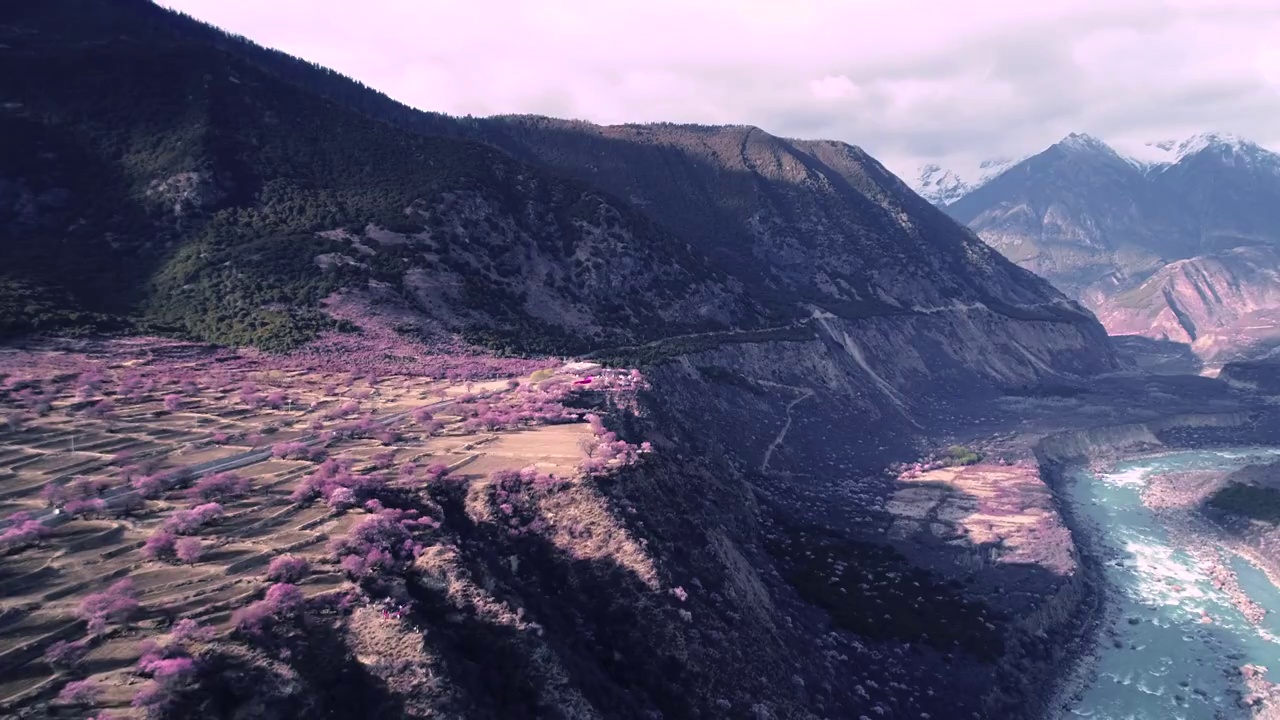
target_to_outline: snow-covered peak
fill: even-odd
[[[957,162],[953,167],[945,168],[935,163],[926,164],[920,167],[918,175],[912,186],[917,193],[936,205],[946,205],[986,184],[1006,170],[1020,162],[1024,158],[991,158],[972,163]]]
[[[914,184],[914,189],[924,198],[937,205],[944,205],[969,192],[969,186],[961,177],[951,170],[943,168],[937,164],[926,164],[920,168],[919,176]]]
[[[1101,140],[1088,134],[1073,132],[1054,145],[1061,149],[1071,151],[1104,152],[1112,155],[1115,151],[1107,144]]]
[[[1177,148],[1178,159],[1189,156],[1210,148],[1221,149],[1229,149],[1233,151],[1251,151],[1258,148],[1258,146],[1235,135],[1208,132],[1195,135],[1180,143]]]
[[[1119,144],[1123,156],[1140,169],[1152,171],[1159,171],[1206,151],[1212,151],[1233,162],[1252,162],[1261,161],[1280,162],[1280,155],[1260,146],[1253,142],[1228,133],[1204,132],[1183,140],[1165,140],[1156,142]]]

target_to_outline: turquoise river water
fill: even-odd
[[[1139,494],[1148,480],[1159,473],[1199,470],[1229,470],[1251,463],[1277,460],[1280,448],[1242,448],[1225,450],[1179,452],[1137,459],[1118,465],[1112,472],[1097,475],[1081,469],[1066,490],[1076,513],[1093,522],[1105,561],[1104,571],[1111,586],[1115,608],[1110,631],[1101,633],[1096,661],[1096,677],[1064,717],[1085,717],[1100,720],[1188,720],[1249,717],[1234,701],[1243,685],[1237,668],[1250,663],[1268,667],[1267,680],[1280,682],[1280,592],[1250,563],[1236,558],[1231,561],[1243,591],[1271,613],[1258,627],[1249,623],[1231,603],[1226,593],[1215,588],[1202,564],[1173,543],[1156,515],[1143,505]]]

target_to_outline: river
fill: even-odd
[[[1064,717],[1124,720],[1188,720],[1250,717],[1235,701],[1244,686],[1237,668],[1248,663],[1267,666],[1271,682],[1280,679],[1280,593],[1257,568],[1238,558],[1231,562],[1244,592],[1272,613],[1258,627],[1248,622],[1223,592],[1214,587],[1204,565],[1175,544],[1157,516],[1143,504],[1140,494],[1145,483],[1155,474],[1199,470],[1229,470],[1255,462],[1274,461],[1280,450],[1269,448],[1180,452],[1140,458],[1119,464],[1110,472],[1098,475],[1079,469],[1065,490],[1076,514],[1092,527],[1111,590],[1110,628],[1101,633],[1096,654],[1096,675]]]

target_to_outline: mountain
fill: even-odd
[[[606,478],[573,477],[571,493],[542,487],[520,512],[540,519],[519,532],[477,498],[508,494],[470,453],[476,445],[533,442],[519,430],[463,443],[455,434],[396,449],[421,457],[460,452],[459,472],[439,488],[423,562],[373,580],[350,579],[328,555],[319,574],[349,599],[318,617],[312,650],[302,654],[233,631],[200,648],[198,670],[180,692],[160,697],[170,717],[314,717],[400,707],[387,716],[626,718],[1023,717],[1042,707],[1081,630],[1090,585],[1034,467],[999,464],[1027,492],[992,492],[985,470],[974,472],[975,495],[920,483],[937,508],[900,497],[894,467],[938,455],[969,431],[965,421],[994,423],[1020,407],[1059,409],[1055,391],[1122,367],[1095,316],[1037,276],[1007,260],[851,144],[781,138],[755,127],[657,124],[608,126],[538,117],[455,118],[413,110],[340,75],[220,32],[143,0],[48,0],[0,6],[0,318],[7,333],[161,334],[275,352],[366,345],[376,359],[404,351],[394,337],[459,340],[508,354],[572,356],[645,371],[617,375],[639,390],[625,409],[586,377],[574,382],[620,439],[651,442],[652,455],[633,471]],[[257,595],[255,569],[217,595],[216,619]],[[120,679],[153,672],[134,655],[85,667]],[[33,675],[46,672],[34,645],[24,644],[0,663]],[[317,517],[319,533],[348,527],[368,506]],[[49,642],[61,635],[5,616],[5,624]],[[18,375],[5,377],[5,400],[31,389]],[[1016,547],[1003,546],[1007,528],[1030,534]],[[31,697],[46,705],[61,676]],[[396,481],[401,497],[427,491]],[[167,609],[147,606],[159,628]],[[140,637],[123,635],[123,657]],[[21,569],[24,583],[45,570]]]
[[[1008,158],[982,160],[975,169],[967,170],[946,169],[935,163],[926,164],[920,167],[917,177],[911,184],[912,189],[935,205],[945,206],[985,184],[1018,162],[1019,160]]]
[[[324,321],[314,311],[319,300],[340,287],[387,283],[451,328],[566,349],[651,339],[654,318],[691,333],[751,320],[753,309],[703,257],[630,207],[579,183],[548,175],[478,142],[426,135],[395,128],[291,83],[247,58],[175,34],[149,3],[117,3],[110,22],[139,17],[131,33],[84,42],[52,33],[21,33],[10,24],[0,68],[7,94],[0,125],[7,139],[0,160],[0,216],[5,245],[0,292],[4,326],[16,330],[80,323],[94,316],[174,330],[217,342],[282,348],[307,340]],[[55,3],[24,10],[17,22],[59,27]]]
[[[1133,333],[1156,337],[1167,336],[1164,312],[1174,312],[1155,303],[1133,314],[1141,298],[1156,298],[1150,291],[1184,270],[1169,264],[1194,260],[1193,267],[1222,268],[1227,263],[1238,280],[1264,285],[1233,293],[1206,296],[1208,303],[1222,306],[1205,312],[1230,324],[1229,317],[1243,319],[1260,309],[1251,303],[1274,296],[1270,289],[1273,255],[1267,252],[1241,252],[1218,258],[1216,254],[1256,245],[1271,247],[1280,241],[1280,156],[1255,144],[1229,135],[1204,134],[1179,142],[1158,142],[1121,154],[1102,141],[1076,133],[1011,168],[997,178],[945,206],[947,214],[964,223],[1008,258],[1038,273],[1095,311],[1113,334]],[[1202,343],[1205,352],[1230,354],[1234,341]],[[1152,317],[1153,326],[1143,328],[1137,317]],[[1246,272],[1240,264],[1249,262],[1265,263]],[[1242,344],[1251,333],[1241,333],[1237,340]]]
[[[1138,335],[1189,344],[1199,357],[1209,361],[1220,360],[1222,356],[1257,348],[1264,350],[1280,342],[1280,252],[1270,246],[1248,246],[1169,263],[1137,287],[1108,298],[1102,305],[1099,318],[1113,335]]]
[[[849,318],[904,313],[978,302],[999,312],[1063,313],[1066,317],[1080,312],[1044,282],[1006,262],[917,196],[863,150],[840,142],[787,140],[752,127],[709,127],[666,124],[603,126],[538,117],[506,117],[477,121],[478,136],[525,159],[559,170],[624,198],[683,237],[691,238],[712,261],[742,281],[750,294],[781,317],[807,317],[816,309]]]

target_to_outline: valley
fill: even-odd
[[[391,718],[622,720],[1028,719],[1152,709],[1266,717],[1273,680],[1260,633],[1276,589],[1264,582],[1280,516],[1267,452],[1280,445],[1278,369],[1257,350],[1271,342],[1270,220],[1243,220],[1212,160],[1227,152],[1264,177],[1267,157],[1225,139],[1189,145],[1155,177],[1091,137],[1074,134],[1038,156],[980,165],[981,183],[930,170],[933,206],[863,148],[838,140],[796,139],[751,125],[603,124],[533,115],[454,116],[418,110],[336,72],[143,0],[50,0],[0,11],[0,252],[0,716],[108,720]],[[1182,690],[1119,682],[1115,663],[1159,669],[1165,647],[1178,647]],[[1212,607],[1133,596],[1152,584],[1212,596]],[[1219,650],[1246,669],[1206,659]]]

